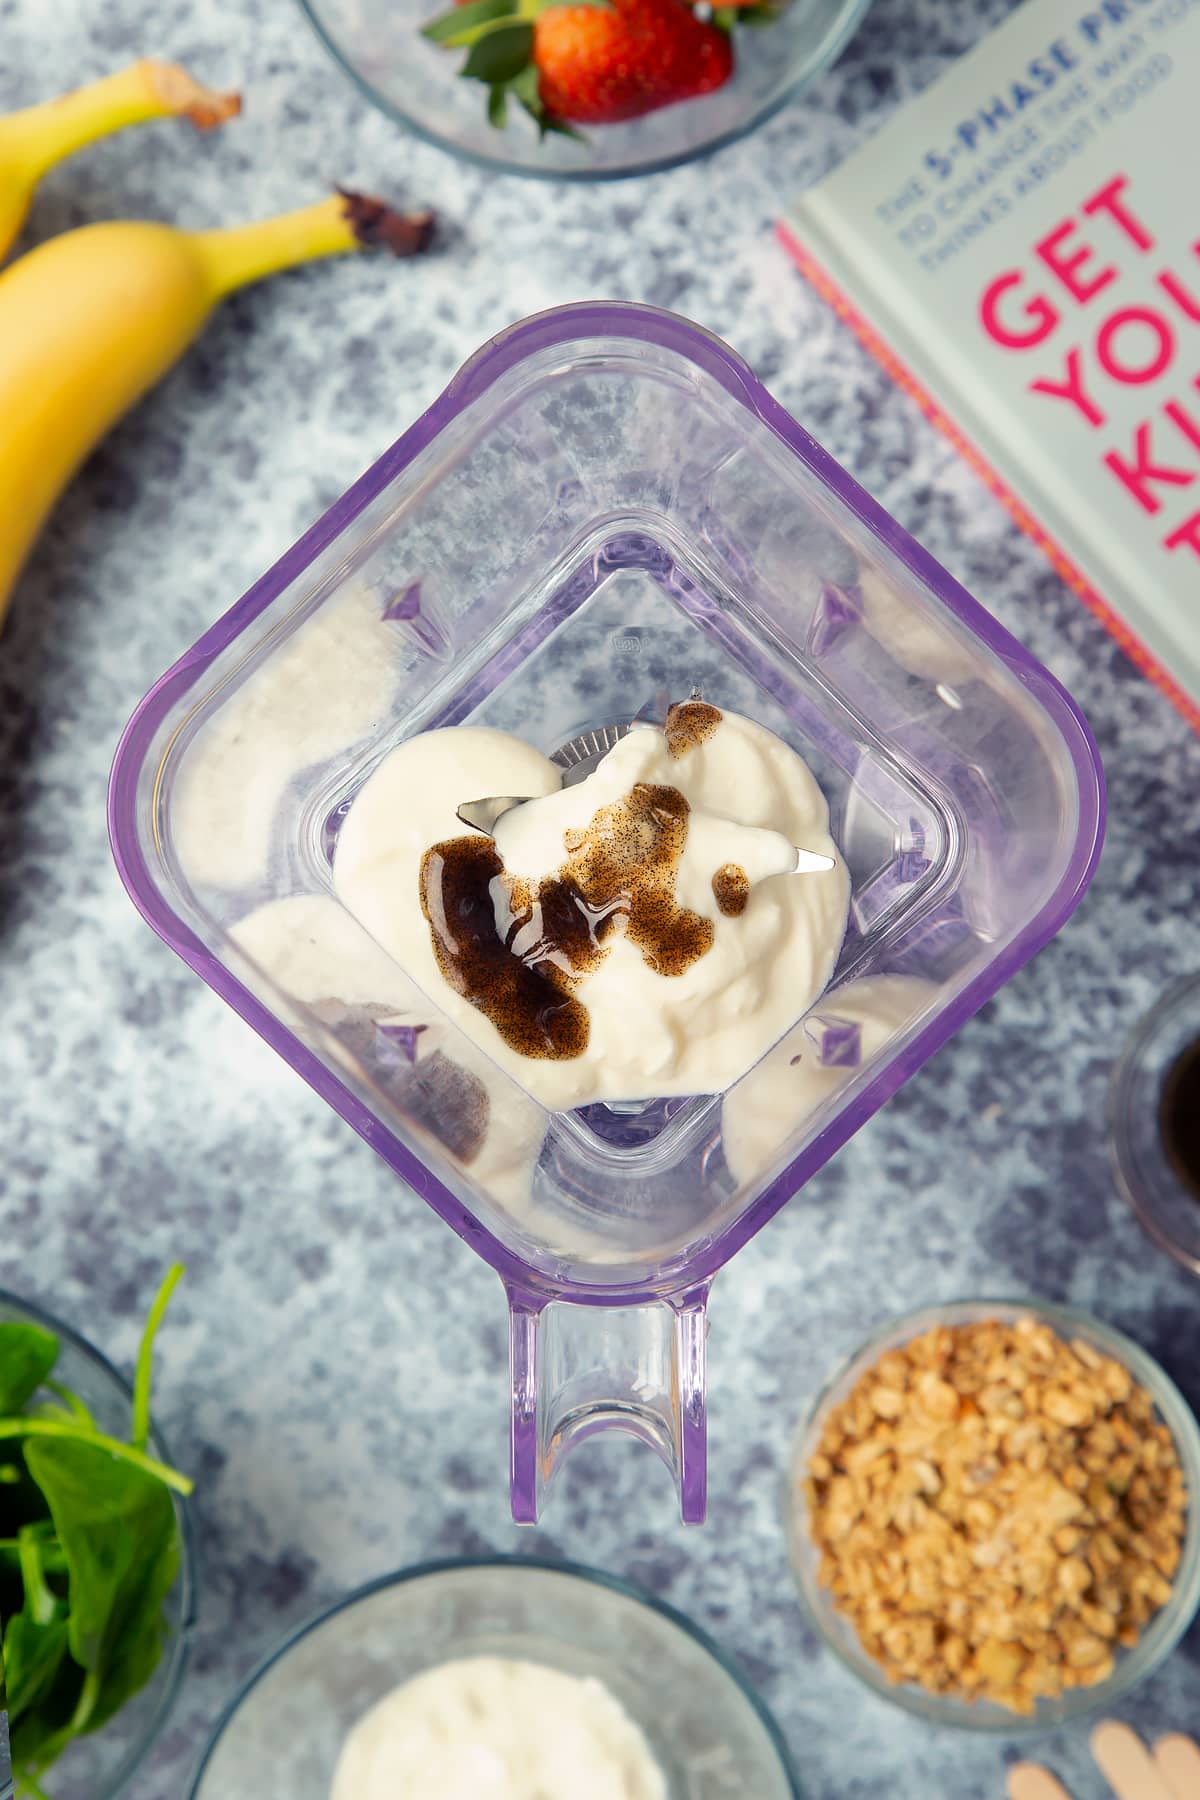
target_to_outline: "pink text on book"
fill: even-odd
[[[1130,197],[1128,176],[1117,174],[1033,246],[1041,280],[1018,268],[997,274],[981,294],[978,317],[990,340],[1008,352],[1029,353],[1069,330],[1076,312],[1108,294],[1088,351],[1074,345],[1063,353],[1058,367],[1029,381],[1029,390],[1078,415],[1090,430],[1103,431],[1110,421],[1105,401],[1112,388],[1170,386],[1170,395],[1134,428],[1128,441],[1103,452],[1102,463],[1141,511],[1155,517],[1166,511],[1163,549],[1200,554],[1200,505],[1179,518],[1179,502],[1188,508],[1200,489],[1200,399],[1200,354],[1196,353],[1200,323],[1200,240],[1190,246],[1198,264],[1186,273],[1165,265],[1154,270],[1154,301],[1122,304],[1120,290],[1122,266],[1156,254],[1156,239]]]

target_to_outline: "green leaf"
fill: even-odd
[[[194,1484],[190,1478],[158,1461],[133,1446],[71,1421],[33,1417],[0,1418],[0,1439],[54,1439],[88,1445],[151,1476],[168,1487],[184,1495],[191,1495]]]
[[[503,129],[507,122],[507,87],[503,84],[494,84],[489,91],[487,106],[487,116],[490,124],[497,129]]]
[[[98,1730],[150,1681],[161,1659],[169,1632],[163,1606],[179,1573],[180,1549],[178,1532],[173,1529],[170,1538],[163,1541],[146,1572],[137,1609],[126,1616],[123,1630],[115,1642],[100,1679],[98,1692],[85,1730]]]
[[[539,77],[537,69],[531,63],[509,82],[510,89],[522,106],[542,128],[547,115],[545,107],[540,97],[539,86]]]
[[[476,27],[506,16],[512,16],[514,9],[512,0],[470,0],[469,4],[456,7],[436,18],[422,28],[422,35],[432,42],[453,47],[467,40]]]
[[[59,1345],[56,1335],[35,1325],[13,1322],[0,1323],[0,1415],[20,1412],[35,1392],[45,1381],[57,1360]]]
[[[131,1438],[132,1445],[144,1451],[150,1435],[150,1399],[152,1379],[154,1342],[174,1290],[185,1273],[185,1265],[176,1262],[167,1271],[152,1304],[144,1326],[135,1369]]]
[[[61,1403],[61,1410],[65,1410],[70,1416],[89,1429],[96,1429],[94,1417],[84,1401],[70,1389],[52,1378],[46,1378],[45,1386]],[[45,1409],[44,1416],[53,1416],[49,1409]]]
[[[515,97],[537,124],[541,138],[552,132],[586,143],[586,137],[566,121],[558,118],[547,110],[540,96],[537,69],[531,64],[508,84]]]
[[[53,1539],[53,1528],[49,1521],[39,1521],[21,1527],[18,1533],[18,1558],[24,1597],[24,1611],[37,1625],[48,1625],[58,1613],[58,1600],[47,1583],[43,1557],[43,1548],[47,1541]]]
[[[109,1458],[87,1440],[64,1440],[29,1443],[26,1452],[28,1467],[46,1499],[69,1570],[70,1615],[69,1644],[72,1656],[85,1669],[102,1675],[129,1626],[144,1626],[148,1591],[158,1595],[164,1554],[175,1544],[176,1522],[171,1495],[161,1482],[141,1470]]]
[[[52,1800],[51,1796],[41,1787],[27,1768],[17,1768],[15,1772],[16,1784],[14,1791],[17,1800]]]
[[[487,27],[471,48],[461,72],[464,77],[478,79],[492,85],[509,81],[521,73],[529,64],[533,46],[534,28],[530,21],[505,19]]]
[[[33,1779],[52,1763],[75,1734],[73,1721],[81,1706],[88,1679],[67,1651],[62,1657],[55,1672],[34,1703],[14,1723],[12,1733],[12,1751],[14,1766],[18,1774],[18,1792],[40,1792]]]
[[[544,111],[540,124],[543,137],[551,133],[563,136],[583,144],[588,142],[587,136],[569,122],[551,113]]]
[[[61,1610],[46,1623],[39,1623],[24,1611],[9,1618],[4,1634],[3,1650],[10,1722],[13,1732],[14,1749],[25,1749],[18,1744],[20,1719],[46,1694],[57,1675],[67,1651],[68,1628],[65,1613]]]

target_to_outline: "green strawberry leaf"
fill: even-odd
[[[507,88],[502,82],[491,86],[488,97],[487,116],[490,124],[497,129],[503,129],[507,122]]]
[[[471,47],[461,73],[464,78],[478,79],[492,86],[510,81],[529,66],[533,44],[534,30],[532,22],[507,18],[486,26]]]
[[[586,137],[567,121],[558,118],[549,112],[542,101],[539,90],[537,69],[531,63],[509,82],[510,90],[538,126],[540,138],[544,139],[550,132],[566,136],[582,143],[587,143]]]
[[[563,136],[583,144],[588,142],[587,136],[568,121],[546,111],[540,123],[542,137],[552,133]]]
[[[422,28],[422,34],[426,39],[439,44],[453,46],[470,41],[471,35],[477,27],[513,14],[512,0],[470,0],[469,4],[456,7],[432,20]]]
[[[59,1346],[57,1336],[34,1325],[12,1322],[0,1323],[0,1415],[6,1416],[20,1412],[50,1373],[57,1359]]]

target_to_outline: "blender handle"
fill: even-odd
[[[536,1524],[548,1488],[572,1445],[603,1429],[628,1432],[655,1450],[676,1478],[683,1523],[703,1524],[706,1510],[706,1312],[708,1284],[681,1293],[623,1305],[594,1305],[560,1301],[509,1285],[511,1404],[510,1473],[512,1516],[517,1523]]]

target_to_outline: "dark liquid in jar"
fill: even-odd
[[[1196,1039],[1180,1053],[1166,1075],[1159,1104],[1159,1127],[1163,1145],[1172,1168],[1196,1201],[1200,1203],[1200,1039]]]

